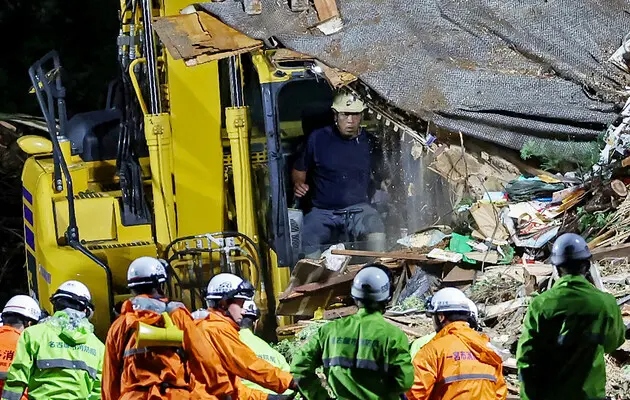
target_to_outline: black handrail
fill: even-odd
[[[106,275],[108,296],[108,307],[110,314],[110,320],[114,319],[114,308],[113,281],[111,269],[84,246],[81,243],[76,218],[72,179],[66,162],[61,151],[59,143],[59,136],[67,139],[65,133],[67,118],[65,102],[65,89],[62,84],[60,59],[56,50],[52,50],[29,68],[29,75],[41,109],[47,124],[53,148],[53,155],[55,162],[55,186],[62,191],[61,178],[58,173],[59,166],[64,174],[67,192],[66,196],[68,203],[68,226],[64,234],[66,240],[69,246],[85,255],[105,271]],[[53,69],[46,72],[43,67],[52,60]],[[57,127],[55,115],[55,99],[57,104],[57,115],[59,122],[59,127]],[[55,85],[50,84],[54,78]]]

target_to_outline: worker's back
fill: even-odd
[[[502,361],[499,355],[487,346],[489,339],[470,328],[467,322],[457,321],[448,324],[441,329],[432,340],[422,347],[414,357],[413,361],[415,373],[414,385],[407,394],[408,399],[437,400],[463,399],[492,400],[505,398],[507,390],[502,373]]]
[[[518,367],[525,379],[525,386],[522,390],[524,399],[550,398],[587,399],[604,398],[606,378],[604,352],[610,353],[624,342],[625,329],[618,306],[614,297],[597,289],[581,275],[566,275],[557,281],[553,288],[536,297],[529,306],[529,310],[524,322],[524,330],[519,343],[517,354]]]
[[[103,399],[140,399],[152,395],[161,398],[185,399],[189,398],[194,385],[191,381],[183,351],[178,347],[137,347],[137,323],[142,323],[153,326],[164,327],[163,312],[176,314],[179,303],[172,303],[144,296],[137,296],[123,304],[119,318],[113,323],[108,333],[107,344],[107,357],[103,374]],[[178,325],[177,318],[173,315],[173,322]]]
[[[22,389],[17,389],[22,385],[27,386],[29,399],[38,400],[68,398],[83,399],[100,398],[101,371],[105,345],[93,334],[93,326],[84,318],[76,318],[70,309],[70,315],[64,311],[58,312],[40,324],[26,328],[19,339],[14,359],[9,371],[1,399],[13,399]]]
[[[312,375],[310,371],[319,363],[323,363],[324,371],[327,381],[337,398],[370,400],[383,399],[396,399],[410,387],[413,380],[413,371],[410,361],[408,339],[401,330],[387,323],[380,312],[370,312],[362,307],[357,314],[329,322],[320,328],[315,338],[308,342],[303,351],[296,356],[291,364],[295,377]],[[314,360],[310,357],[321,357],[321,360]]]

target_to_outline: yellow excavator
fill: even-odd
[[[167,16],[180,16],[189,3],[183,0],[121,0],[121,26],[117,50],[122,75],[110,84],[105,108],[68,117],[65,106],[66,92],[59,55],[53,50],[31,66],[29,72],[35,94],[46,119],[50,138],[28,135],[19,139],[20,148],[29,155],[23,170],[23,212],[29,291],[48,312],[53,310],[48,298],[62,282],[74,278],[89,286],[95,306],[93,321],[97,335],[103,339],[116,313],[116,305],[129,296],[126,286],[126,270],[131,261],[143,255],[165,258],[169,264],[168,295],[183,300],[192,311],[204,306],[204,289],[211,276],[223,270],[240,274],[254,282],[262,311],[273,317],[278,296],[288,283],[291,268],[301,255],[292,242],[289,214],[291,158],[305,133],[326,123],[334,91],[318,72],[313,60],[256,43],[217,52],[191,68],[189,59],[175,59],[154,33],[153,23]],[[211,36],[232,38],[239,33],[213,19]],[[197,21],[213,17],[193,12]],[[268,318],[270,328],[278,319]]]

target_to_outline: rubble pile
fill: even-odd
[[[515,354],[524,316],[531,298],[551,287],[557,278],[548,260],[555,237],[565,232],[576,232],[586,238],[594,257],[589,277],[594,285],[616,297],[626,323],[630,322],[630,236],[630,198],[627,187],[630,182],[623,164],[630,165],[625,153],[612,154],[608,167],[597,166],[586,173],[555,174],[530,168],[525,172],[508,162],[492,156],[471,157],[462,147],[451,146],[436,152],[432,169],[447,179],[453,189],[455,205],[451,224],[431,226],[398,239],[392,251],[382,253],[345,249],[340,245],[324,253],[321,260],[300,260],[294,269],[290,285],[281,296],[277,314],[297,317],[297,323],[279,330],[279,337],[289,337],[304,328],[357,312],[350,296],[351,280],[364,263],[356,263],[356,257],[381,262],[393,272],[394,294],[384,318],[402,330],[413,340],[433,332],[433,322],[423,314],[425,300],[441,287],[459,287],[477,304],[483,329],[495,346],[504,351],[504,368],[511,397],[518,398],[518,384]],[[608,380],[607,391],[611,399],[627,399],[630,392],[630,342],[607,358]]]

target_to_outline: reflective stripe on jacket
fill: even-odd
[[[57,312],[45,321],[25,329],[18,341],[14,360],[10,367],[1,400],[19,400],[24,390],[28,387],[28,396],[30,400],[66,399],[84,399],[95,400],[101,397],[102,362],[104,354],[104,344],[94,335],[92,324],[85,318],[83,313],[68,310]]]
[[[144,295],[140,295],[124,302],[121,308],[121,314],[114,322],[108,331],[103,372],[102,400],[161,399],[187,399],[194,398],[193,392],[203,388],[197,388],[194,377],[204,376],[199,366],[205,365],[205,378],[213,384],[213,389],[224,394],[231,394],[232,388],[226,372],[222,369],[217,355],[210,346],[206,346],[203,335],[182,303],[170,302],[164,298],[157,299]],[[150,325],[163,326],[162,312],[168,312],[174,325],[183,331],[182,351],[177,352],[175,348],[158,347],[154,348],[136,348],[136,324],[140,322]],[[205,395],[209,400],[214,396]]]
[[[239,339],[239,327],[234,321],[214,310],[210,310],[209,314],[203,319],[195,320],[198,325],[204,333],[206,338],[219,353],[221,363],[228,374],[237,394],[233,398],[241,399],[242,395],[238,393],[244,386],[240,381],[239,377],[256,383],[277,393],[283,393],[288,389],[293,378],[290,374],[277,368],[268,362],[257,357],[255,353]]]
[[[351,400],[399,399],[402,394],[410,388],[413,382],[413,370],[410,357],[408,339],[400,329],[388,323],[379,312],[369,312],[363,307],[356,314],[329,322],[322,326],[309,342],[294,356],[291,367],[294,376],[308,400],[328,398],[315,372],[316,368],[323,366],[327,381],[337,398]]]
[[[454,322],[448,324],[438,332],[434,338],[420,349],[413,359],[415,377],[413,385],[407,396],[409,400],[446,400],[462,398],[480,400],[490,400],[505,399],[507,395],[507,388],[502,371],[502,360],[500,356],[486,345],[489,341],[488,337],[477,332],[470,328],[467,322]]]
[[[16,348],[21,332],[21,331],[10,326],[5,325],[0,327],[0,395],[4,387],[4,383],[7,377],[9,368],[14,358]],[[28,400],[26,393],[21,398],[21,400]]]
[[[554,399],[565,398],[575,400],[605,399],[606,373],[604,353],[611,353],[625,342],[625,329],[620,309],[612,295],[600,291],[582,276],[568,275],[559,279],[551,289],[534,298],[530,304],[524,321],[523,330],[517,349],[517,364],[521,381],[520,395],[523,400]]]

